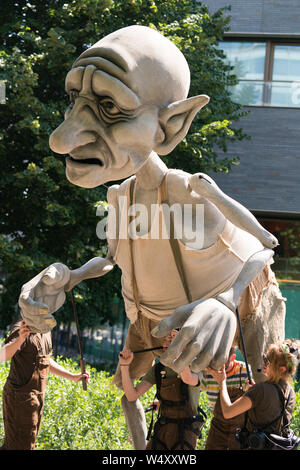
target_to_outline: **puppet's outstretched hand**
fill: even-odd
[[[190,365],[191,369],[196,372],[203,370],[208,366],[217,369],[227,361],[234,338],[236,330],[236,317],[232,310],[216,299],[212,298],[194,302],[176,309],[173,314],[161,321],[152,331],[152,335],[156,337],[164,337],[173,329],[180,328],[180,332],[164,354],[160,356],[161,362],[179,373],[186,367]]]
[[[69,291],[83,280],[102,276],[113,269],[113,263],[107,258],[95,257],[79,268],[70,271],[68,267],[61,263],[54,263],[48,267],[28,282],[23,285],[19,299],[19,304],[23,318],[32,331],[37,332],[46,333],[56,326],[56,322],[52,314],[58,310],[64,303],[66,298],[65,292]]]
[[[66,297],[64,288],[70,280],[70,270],[64,264],[58,263],[54,263],[48,267],[28,282],[22,286],[21,293],[19,299],[19,305],[21,309],[21,314],[27,326],[34,332],[46,333],[56,326],[56,322],[52,314],[58,310],[64,303]]]

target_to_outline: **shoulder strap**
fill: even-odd
[[[292,389],[290,386],[289,394],[287,398],[286,399],[281,389],[278,385],[279,384],[274,384],[277,390],[282,406],[282,411],[280,415],[277,419],[281,418],[283,415],[283,427],[285,427],[288,423],[287,417],[285,412],[288,405],[290,401],[292,393]]]
[[[159,400],[160,398],[161,378],[161,372],[163,369],[164,368],[162,363],[160,361],[156,363],[154,367],[155,376],[156,386],[156,396]]]
[[[287,399],[285,399],[284,395],[281,389],[277,384],[272,384],[275,386],[279,396],[280,401],[282,405],[282,410],[279,416],[278,416],[273,420],[259,429],[262,431],[269,427],[280,419],[284,416],[284,419],[286,422],[284,425],[285,427],[287,423],[287,420],[287,419],[285,415],[285,411],[288,403],[289,403],[291,395],[292,390],[290,389],[289,395]]]
[[[173,213],[171,211],[170,216],[170,239],[169,239],[175,263],[187,298],[189,304],[192,302],[192,297],[189,290],[184,271],[181,254],[177,239],[175,239],[174,234],[175,234],[174,227]],[[129,236],[129,240],[131,259],[132,285],[133,296],[137,311],[140,311],[140,306],[136,279],[134,266],[133,251],[132,240]],[[167,203],[166,174],[160,186],[161,198],[161,204]],[[136,178],[132,178],[130,182],[130,199],[129,204],[133,203],[135,186],[136,182]]]
[[[157,362],[154,366],[154,370],[156,387],[156,393],[155,398],[159,399],[160,401],[160,397],[161,377],[161,371],[162,371],[164,367],[162,363],[161,362]],[[151,420],[148,431],[147,435],[146,440],[149,441],[152,431],[154,419],[154,409],[152,409],[152,413]],[[159,416],[160,414],[160,410],[159,408],[158,415]]]
[[[281,389],[277,384],[272,384],[275,386],[279,396],[280,401],[282,405],[282,410],[279,416],[278,416],[273,420],[267,424],[264,425],[259,427],[259,430],[262,431],[270,426],[280,419],[283,415],[285,418],[286,423],[284,424],[284,428],[285,427],[287,423],[287,419],[284,415],[285,410],[290,400],[291,396],[292,389],[290,389],[289,395],[287,399],[285,399],[284,395]],[[248,415],[248,411],[245,412],[244,426],[242,427],[246,428],[246,425],[249,418]]]
[[[131,276],[133,299],[138,313],[140,311],[140,307],[138,293],[137,285],[134,266],[133,248],[131,236],[129,234],[129,241],[131,264]],[[136,178],[132,178],[129,184],[130,184],[129,193],[130,196],[129,201],[129,207],[130,207],[133,201],[136,182]],[[129,220],[130,224],[131,220]]]
[[[192,302],[192,297],[189,290],[184,271],[182,260],[181,252],[178,243],[177,239],[174,237],[175,233],[174,226],[174,214],[170,211],[170,244],[177,269],[181,279],[182,284],[184,288],[186,296],[188,300],[188,304]],[[161,203],[168,203],[167,197],[166,178],[166,174],[160,186],[161,194]]]

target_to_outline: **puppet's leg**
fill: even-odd
[[[265,380],[265,376],[256,370],[261,368],[262,360],[262,355],[266,352],[268,345],[284,340],[285,336],[285,300],[282,296],[278,285],[274,283],[270,283],[263,292],[261,300],[255,312],[243,322],[243,332],[245,341],[245,345],[249,363],[250,363],[255,382],[260,382]]]
[[[124,394],[121,400],[123,411],[133,444],[135,450],[145,450],[146,446],[147,428],[146,420],[144,411],[140,401],[129,402]],[[162,346],[162,340],[151,337],[151,329],[158,323],[140,315],[134,324],[130,323],[125,343],[125,347],[131,351],[142,350],[148,348]],[[145,352],[142,354],[135,354],[132,362],[130,365],[130,374],[133,380],[138,379],[144,376],[148,370],[152,367],[155,357],[152,352]],[[113,384],[122,389],[122,382],[120,366],[118,365],[113,381]]]
[[[124,414],[129,431],[132,439],[133,445],[135,450],[145,450],[147,442],[146,440],[147,432],[147,428],[144,410],[140,401],[138,400],[130,403],[124,394],[121,401]]]

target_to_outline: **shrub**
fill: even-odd
[[[106,371],[99,371],[87,365],[87,369],[92,377],[87,392],[82,390],[81,383],[75,383],[51,374],[48,380],[42,424],[37,441],[36,450],[132,450],[133,448],[129,433],[126,425],[121,406],[122,391],[111,385],[113,377]],[[199,405],[207,414],[208,418],[202,433],[202,438],[198,441],[197,450],[203,449],[209,428],[211,419],[206,394],[201,394]],[[292,427],[295,431],[300,428],[300,390],[296,395],[296,405],[293,417]],[[70,371],[78,372],[79,368],[77,360],[58,357],[57,362]],[[0,362],[0,395],[2,399],[2,390],[9,371],[9,362]],[[156,387],[152,387],[141,399],[142,403],[145,409],[154,398]],[[3,421],[1,413],[0,426],[0,440],[3,436]],[[150,423],[151,413],[146,414],[148,424]]]

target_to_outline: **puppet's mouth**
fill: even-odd
[[[75,163],[84,164],[94,165],[98,165],[102,167],[103,166],[103,162],[100,159],[96,158],[76,159],[70,156],[66,157],[73,162]]]

